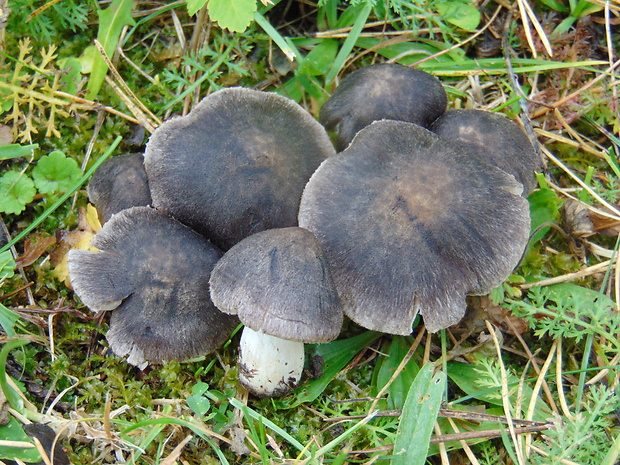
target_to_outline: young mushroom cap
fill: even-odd
[[[99,218],[102,224],[108,221],[113,214],[134,206],[146,206],[151,204],[151,197],[146,174],[143,155],[138,153],[115,156],[105,161],[92,176],[87,187],[87,191],[90,202],[94,204],[97,209]]]
[[[377,64],[356,70],[343,79],[339,86],[322,107],[320,113],[320,122],[329,130],[337,133],[337,148],[340,152],[349,144],[357,132],[377,120],[386,119],[405,121],[427,127],[446,110],[447,102],[446,92],[438,79],[426,72],[398,64]]]
[[[331,341],[337,337],[342,326],[343,314],[324,252],[314,235],[302,228],[292,227],[265,231],[248,237],[225,253],[212,272],[210,285],[213,302],[223,312],[236,315],[246,327],[243,332],[240,359],[240,381],[252,392],[260,396],[271,396],[282,395],[298,382],[303,368],[303,343],[322,343]]]
[[[293,101],[277,94],[240,88],[229,88],[210,94],[185,117],[174,118],[161,125],[150,138],[146,149],[145,164],[155,206],[213,240],[216,245],[226,250],[248,235],[271,228],[294,226],[302,191],[309,177],[324,159],[335,153],[327,134],[321,125],[307,112]]]
[[[143,367],[147,361],[154,362],[176,359],[186,359],[205,354],[216,349],[225,341],[238,322],[236,318],[223,314],[216,309],[210,299],[208,288],[210,273],[221,254],[210,242],[187,227],[149,207],[133,207],[114,215],[96,235],[91,244],[100,251],[72,250],[69,254],[69,275],[76,294],[92,311],[113,310],[109,330],[106,336],[113,351],[120,356],[129,355],[128,362]]]
[[[387,120],[374,123],[360,132],[345,151],[325,161],[312,177],[303,194],[299,217],[299,225],[312,231],[324,247],[345,313],[353,320],[366,328],[394,334],[410,334],[416,313],[421,312],[428,331],[435,332],[458,322],[465,313],[465,295],[487,293],[506,279],[518,263],[527,243],[530,225],[528,203],[519,195],[522,187],[512,176],[497,168],[462,153],[457,145],[411,123]]]
[[[505,116],[485,111],[469,109],[461,109],[447,111],[433,123],[430,129],[441,137],[454,141],[462,148],[471,150],[472,154],[479,157],[484,161],[500,168],[515,177],[524,187],[524,196],[528,195],[536,186],[535,171],[541,171],[543,167],[542,160],[535,150],[530,140],[517,123]]]

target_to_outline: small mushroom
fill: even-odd
[[[69,251],[69,275],[76,294],[93,311],[113,310],[109,330],[106,336],[112,350],[119,356],[129,355],[127,362],[143,367],[148,363],[176,359],[186,359],[205,354],[214,350],[226,341],[239,320],[218,311],[210,300],[208,285],[211,271],[221,254],[209,241],[177,221],[149,207],[133,207],[114,215],[95,236],[91,244],[101,251],[73,250]]]
[[[433,123],[430,129],[441,137],[454,141],[463,149],[471,150],[472,154],[479,157],[486,162],[492,164],[513,175],[524,187],[524,197],[532,192],[536,185],[535,171],[541,171],[543,167],[542,160],[534,149],[530,140],[517,123],[506,117],[498,114],[485,111],[469,109],[460,109],[447,111]]]
[[[260,397],[273,397],[283,395],[298,384],[302,373],[304,361],[303,343],[322,343],[331,341],[337,337],[342,326],[343,314],[323,250],[314,235],[302,228],[293,227],[265,231],[248,237],[226,252],[213,270],[210,282],[212,300],[222,312],[237,315],[245,327],[240,341],[239,374],[240,382],[251,392]]]
[[[369,329],[395,334],[410,335],[414,318],[421,312],[428,331],[435,332],[458,322],[465,315],[465,295],[487,293],[506,279],[518,263],[527,243],[530,223],[528,204],[520,195],[522,188],[512,175],[461,152],[457,144],[446,140],[415,124],[385,120],[376,122],[359,132],[345,151],[325,161],[308,182],[300,205],[299,224],[314,233],[324,248],[345,313],[354,321]]]
[[[102,224],[108,221],[113,214],[134,206],[147,206],[151,204],[151,197],[145,170],[143,154],[137,153],[115,156],[105,161],[97,170],[90,179],[87,189],[89,200],[97,209],[98,215]]]
[[[208,237],[219,247],[226,250],[248,235],[271,228],[295,226],[301,194],[308,179],[323,160],[335,152],[327,134],[321,125],[307,112],[293,101],[277,94],[238,88],[229,88],[211,94],[202,101],[185,117],[174,118],[161,125],[152,135],[147,145],[145,156],[145,164],[153,199],[154,206]]]
[[[337,133],[337,150],[341,151],[349,144],[357,132],[377,120],[386,119],[405,121],[427,127],[446,110],[447,102],[446,92],[438,79],[424,71],[397,64],[377,64],[356,70],[343,79],[339,86],[322,107],[320,113],[320,122],[329,130]]]

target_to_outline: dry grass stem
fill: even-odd
[[[538,400],[541,387],[545,386],[547,391],[549,389],[545,378],[548,371],[554,358],[556,341],[554,341],[547,358],[542,368],[538,373],[538,376],[534,387],[532,393],[526,416],[529,421],[533,418],[536,408],[536,401]],[[526,456],[529,456],[530,447],[533,439],[531,434],[527,434],[525,438],[525,446]],[[554,401],[553,404],[554,413],[558,413]]]
[[[612,64],[598,76],[594,78],[575,91],[551,104],[547,107],[544,107],[534,112],[530,117],[535,119],[547,113],[552,109],[558,108],[578,96],[584,91],[590,88],[607,77],[613,77],[616,69],[620,64],[620,60],[618,60]]]
[[[576,272],[570,273],[556,277],[543,280],[536,282],[517,285],[519,288],[523,290],[541,286],[547,286],[555,284],[574,281],[598,273],[604,272],[611,266],[616,266],[610,260],[584,268]]]
[[[604,159],[606,158],[605,153],[601,151],[593,148],[587,144],[582,143],[571,139],[559,134],[542,129],[538,128],[535,128],[535,132],[541,136],[547,138],[556,142],[563,143],[572,147],[577,148],[593,155],[599,158]]]
[[[534,58],[537,58],[537,52],[532,33],[530,23],[533,25],[547,53],[550,57],[554,55],[549,41],[543,28],[532,9],[527,0],[517,0],[517,3],[529,46]]]
[[[557,411],[557,407],[551,391],[544,375],[543,376],[536,357],[532,352],[527,344],[519,332],[515,327],[511,319],[504,316],[504,320],[520,343],[527,355],[528,360],[531,362],[540,380],[542,377],[542,387],[545,393],[546,399],[553,411]],[[543,365],[547,365],[548,358]],[[532,419],[529,415],[527,418]]]
[[[511,405],[510,404],[506,369],[502,358],[501,347],[496,334],[496,328],[487,320],[485,320],[486,325],[495,345],[499,365],[501,374],[501,380],[502,400],[504,411],[507,421],[508,428],[514,444],[519,465],[525,465],[525,461],[523,456],[523,452],[519,445],[520,442],[517,437],[514,423],[512,419]]]
[[[544,451],[536,446],[532,445],[531,448],[533,450],[537,453],[545,457],[547,457],[550,455]],[[567,459],[561,459],[559,463],[566,465],[583,465],[576,462],[571,461]]]
[[[438,442],[439,453],[441,460],[442,465],[450,465],[450,462],[444,442]],[[435,437],[443,437],[439,424],[435,420],[434,429],[435,433]],[[433,443],[432,438],[431,439],[431,443]]]
[[[127,106],[142,126],[152,134],[155,128],[161,124],[161,120],[148,109],[135,94],[121,77],[114,65],[99,42],[95,39],[95,44],[101,55],[106,63],[110,72],[114,77],[119,86],[108,76],[106,76],[106,82],[110,85],[120,98]]]
[[[459,442],[465,453],[470,461],[471,465],[480,465],[479,461],[478,461],[473,452],[469,446],[466,441],[461,439]],[[456,424],[452,418],[448,418],[448,422],[449,422],[455,434],[461,434]]]
[[[187,435],[172,451],[164,460],[160,462],[160,465],[174,465],[180,456],[183,449],[194,437],[191,435]]]
[[[592,188],[586,184],[577,176],[562,162],[543,146],[541,146],[541,149],[547,157],[563,170],[567,174],[574,180],[594,198],[598,202],[602,205],[606,207],[613,216],[611,217],[620,220],[620,212],[616,206],[612,205],[604,199],[596,192]]]
[[[559,401],[562,408],[563,414],[568,418],[574,421],[577,418],[571,413],[565,396],[563,384],[563,376],[562,369],[563,371],[562,348],[562,338],[558,337],[555,342],[557,343],[556,348],[557,357],[556,370],[556,383]]]
[[[468,43],[474,40],[486,31],[494,22],[502,8],[500,5],[495,11],[490,19],[486,23],[485,25],[473,34],[466,39],[454,45],[436,53],[422,59],[409,66],[411,67],[415,67],[422,63],[436,58],[440,56],[450,52],[458,48],[461,48]],[[388,61],[393,63],[398,61],[398,56]]]

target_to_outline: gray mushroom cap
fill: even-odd
[[[210,273],[221,254],[210,242],[187,227],[149,207],[133,207],[113,216],[96,235],[91,244],[101,251],[73,250],[69,252],[69,275],[76,294],[92,311],[113,310],[109,330],[106,336],[113,351],[120,356],[129,354],[128,363],[142,365],[146,361],[157,362],[174,359],[186,359],[212,352],[225,341],[238,322],[236,318],[221,313],[211,302],[208,289]]]
[[[458,146],[414,124],[387,120],[374,123],[360,132],[345,151],[325,161],[311,178],[303,194],[299,217],[300,226],[312,231],[324,247],[345,313],[354,321],[367,328],[388,333],[405,335],[410,333],[415,316],[420,312],[429,331],[434,332],[458,322],[465,315],[465,295],[487,293],[506,279],[518,263],[527,243],[530,224],[528,202],[519,195],[523,187],[512,176],[497,168],[461,153]]]
[[[335,153],[329,137],[322,126],[308,113],[293,101],[277,94],[238,88],[231,88],[212,93],[185,117],[171,119],[157,129],[148,142],[145,155],[145,165],[155,206],[208,237],[217,245],[225,250],[249,235],[266,229],[295,226],[301,193],[309,177],[324,159]]]
[[[87,191],[90,202],[94,204],[97,209],[98,215],[102,224],[108,221],[113,214],[134,206],[146,206],[151,204],[151,197],[144,165],[144,158],[142,154],[135,153],[116,156],[105,161],[92,176],[88,184]]]
[[[237,315],[244,324],[254,330],[279,338],[307,343],[318,343],[329,342],[337,337],[342,326],[343,314],[324,252],[313,234],[299,227],[267,230],[248,237],[226,252],[213,270],[210,281],[211,295],[216,306],[224,312]]]
[[[430,129],[441,137],[457,142],[461,148],[470,150],[474,156],[480,157],[483,161],[492,164],[513,175],[524,187],[524,196],[528,195],[536,186],[535,171],[541,171],[543,167],[542,160],[535,150],[527,136],[516,122],[504,116],[486,111],[467,109],[449,110],[435,121]]]
[[[405,121],[427,127],[446,110],[447,97],[442,85],[437,78],[421,70],[397,64],[377,64],[356,70],[343,79],[339,86],[322,107],[320,113],[320,122],[329,130],[337,133],[337,150],[343,150],[351,142],[356,133],[374,121],[385,119]]]

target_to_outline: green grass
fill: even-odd
[[[47,171],[46,183],[2,212],[2,227],[10,236],[0,250],[0,387],[9,405],[10,426],[0,426],[0,440],[29,441],[19,426],[24,422],[49,423],[62,432],[60,441],[73,463],[189,464],[248,463],[344,463],[614,464],[620,456],[619,397],[620,360],[618,246],[620,211],[616,206],[619,182],[618,64],[606,47],[619,48],[620,39],[609,23],[620,15],[617,5],[603,2],[515,1],[511,21],[502,8],[491,25],[486,24],[499,7],[491,1],[482,12],[468,2],[410,1],[274,1],[274,5],[240,3],[241,19],[253,18],[245,31],[228,13],[226,0],[215,2],[211,23],[202,1],[169,3],[114,1],[100,4],[63,0],[27,19],[41,3],[15,0],[0,38],[0,174],[20,172],[21,182],[33,184],[38,162],[58,150],[82,167],[79,174],[52,175],[66,160]],[[521,265],[491,299],[473,300],[477,310],[465,324],[430,337],[417,329],[411,337],[389,336],[368,332],[347,321],[338,341],[310,349],[323,360],[322,377],[308,380],[288,397],[273,400],[249,398],[236,381],[236,336],[217,353],[188,362],[171,362],[140,372],[106,351],[107,317],[95,318],[56,275],[53,248],[36,249],[37,240],[78,228],[79,209],[88,203],[83,186],[106,157],[136,148],[124,145],[139,122],[148,130],[173,115],[186,113],[204,96],[223,87],[244,86],[277,92],[297,100],[314,115],[342,78],[356,68],[385,60],[414,65],[441,78],[453,107],[480,108],[528,120],[548,165],[530,199],[534,231]],[[568,198],[582,200],[585,214],[600,227],[584,233],[562,209]],[[475,46],[484,38],[483,28],[509,46],[494,57],[475,59]],[[0,442],[0,457],[34,461],[30,455]],[[93,44],[97,38],[116,68],[111,74]],[[27,244],[34,261],[25,267],[16,265]],[[219,27],[232,19],[236,33]],[[545,39],[555,54],[545,55]]]

